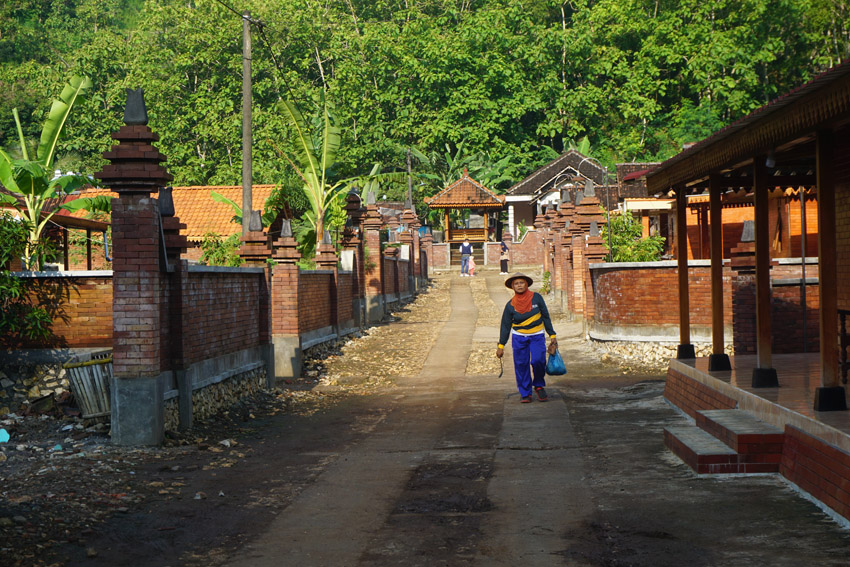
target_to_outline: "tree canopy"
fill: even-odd
[[[58,94],[70,75],[91,76],[94,86],[69,123],[59,152],[72,156],[64,167],[88,175],[103,167],[101,153],[111,146],[110,134],[120,126],[126,88],[144,87],[150,119],[176,184],[239,184],[241,179],[241,13],[246,10],[263,25],[253,25],[254,181],[298,188],[302,181],[275,148],[292,140],[291,123],[276,110],[279,99],[290,100],[312,115],[315,93],[324,87],[335,105],[342,141],[332,175],[342,178],[366,174],[375,162],[388,171],[405,171],[408,147],[425,156],[456,153],[461,143],[467,156],[484,156],[499,168],[503,188],[525,176],[575,140],[586,138],[602,163],[661,160],[678,152],[683,143],[696,141],[846,58],[850,47],[850,6],[835,0],[350,0],[332,2],[309,0],[34,0],[13,0],[0,6],[0,147],[13,146],[16,137],[11,108],[19,108],[25,136],[36,136],[44,117],[43,101]],[[414,171],[435,174],[429,161],[414,161]],[[405,183],[388,190],[405,195]]]

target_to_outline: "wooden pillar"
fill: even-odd
[[[753,370],[752,387],[778,387],[777,371],[772,367],[772,340],[770,274],[770,221],[767,177],[766,156],[760,155],[754,158],[753,170],[754,174],[753,187],[755,208],[756,318],[756,343],[757,365]]]
[[[711,289],[712,311],[712,353],[709,358],[709,371],[726,371],[731,370],[731,364],[728,356],[725,352],[724,327],[723,283],[722,275],[723,261],[722,218],[721,186],[719,187],[719,175],[711,175],[709,182],[709,189],[710,199],[709,206],[710,228]]]
[[[69,232],[67,228],[62,228],[63,244],[63,262],[64,270],[67,271],[69,270]]]
[[[86,270],[92,270],[92,262],[91,229],[86,229]]]
[[[696,358],[694,346],[690,341],[689,312],[688,256],[687,245],[687,224],[686,220],[687,206],[686,188],[680,186],[676,191],[676,208],[677,212],[676,229],[678,276],[679,306],[680,342],[677,348],[677,359],[692,359]]]
[[[835,248],[836,237],[835,196],[835,139],[832,131],[820,131],[817,135],[817,150],[816,167],[817,171],[818,241],[819,260],[818,265],[820,300],[820,349],[821,385],[816,389],[814,407],[816,411],[847,410],[845,390],[840,384],[838,341],[837,286],[837,256]]]

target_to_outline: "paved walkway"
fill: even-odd
[[[387,415],[368,438],[341,457],[272,524],[265,535],[245,549],[230,566],[251,567],[279,566],[284,555],[287,565],[473,565],[552,565],[569,543],[564,537],[591,508],[583,484],[582,460],[574,440],[568,411],[556,387],[551,390],[549,403],[519,404],[509,357],[505,361],[506,373],[500,381],[494,376],[467,376],[463,374],[473,340],[496,344],[497,329],[476,329],[476,309],[467,282],[457,279],[452,286],[451,315],[431,351],[419,376],[401,380]],[[503,303],[510,297],[500,278],[491,276],[493,293]]]
[[[227,563],[230,567],[313,566],[546,566],[627,565],[664,566],[846,564],[847,534],[775,477],[722,481],[698,478],[662,448],[661,427],[682,419],[661,399],[661,377],[646,379],[617,376],[617,369],[601,367],[582,344],[580,325],[565,323],[557,326],[562,349],[571,374],[550,382],[548,403],[519,404],[510,361],[506,356],[504,377],[464,375],[469,350],[477,343],[495,345],[497,329],[476,326],[476,310],[467,279],[452,279],[451,312],[419,375],[399,380],[399,387],[374,402],[380,405],[368,436],[327,457],[327,466],[259,536],[241,548]],[[510,297],[499,275],[485,273],[492,299],[500,306]]]

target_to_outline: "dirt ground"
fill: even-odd
[[[488,338],[464,343],[465,372],[433,382],[422,380],[428,369],[453,353],[440,346],[456,322],[450,315],[463,302],[474,316],[473,327],[492,331],[501,310],[493,299],[500,277],[484,272],[485,278],[437,278],[429,293],[363,335],[315,352],[302,379],[244,401],[183,435],[171,434],[164,448],[124,449],[110,446],[103,432],[81,430],[75,420],[33,417],[0,421],[13,437],[0,450],[0,566],[62,566],[373,565],[512,565],[520,561],[527,565],[659,566],[847,564],[848,532],[776,476],[700,478],[663,448],[662,427],[684,419],[663,400],[663,374],[625,373],[615,364],[607,364],[575,334],[561,335],[561,351],[570,368],[567,376],[551,379],[549,404],[532,403],[533,413],[519,414],[510,369],[500,380]],[[528,534],[511,540],[511,521],[530,525]],[[543,484],[525,487],[524,469]],[[345,513],[343,500],[351,498],[353,512]],[[322,557],[349,557],[344,561],[328,561]]]

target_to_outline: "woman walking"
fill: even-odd
[[[505,286],[514,290],[514,296],[505,306],[501,322],[500,335],[496,356],[501,359],[509,336],[511,337],[515,376],[522,403],[531,403],[533,390],[541,402],[548,399],[545,389],[545,373],[547,348],[545,333],[549,335],[550,340],[548,351],[553,353],[557,348],[557,338],[545,302],[539,294],[531,291],[529,287],[533,282],[532,278],[522,273],[515,273],[505,280]]]
[[[500,244],[500,274],[505,275],[508,273],[508,263],[510,259],[510,251],[503,239]]]

